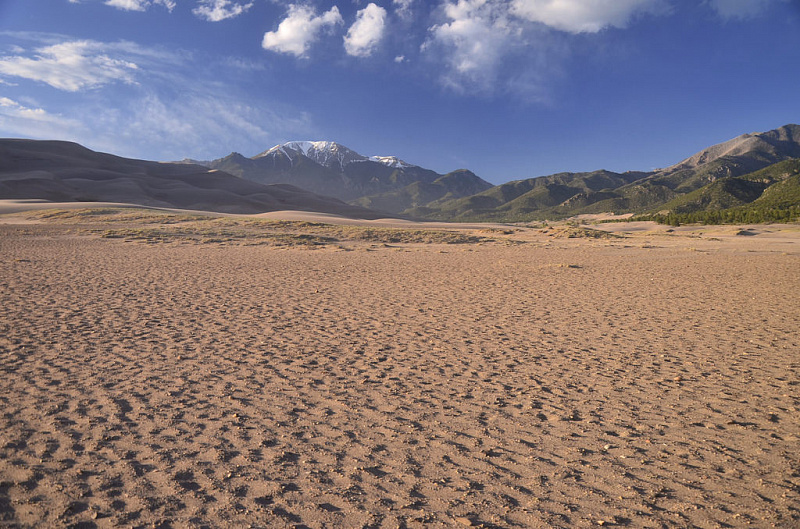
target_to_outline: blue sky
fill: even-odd
[[[796,0],[261,0],[0,0],[0,136],[72,140],[99,151],[152,160],[214,159],[235,151],[250,156],[289,140],[333,140],[366,155],[391,155],[440,172],[466,167],[493,183],[566,171],[606,170],[644,170],[671,165],[707,146],[747,132],[761,131],[800,121],[800,3]]]

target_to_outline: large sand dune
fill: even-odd
[[[118,157],[110,154],[95,152],[72,142],[16,139],[0,139],[0,198],[8,200],[38,199],[53,202],[122,202],[154,207],[250,214],[272,211],[293,210],[320,212],[356,218],[374,218],[381,216],[370,210],[347,204],[337,199],[320,195],[286,184],[264,185],[241,179],[227,173],[192,164],[164,163]]]
[[[336,228],[242,219],[151,218],[109,211],[106,216],[41,214],[0,225],[0,525],[28,527],[591,527],[797,527],[800,523],[800,351],[798,289],[800,282],[800,234],[798,227],[626,232],[624,238],[567,237],[598,234],[573,229],[459,230],[441,235],[355,226]]]

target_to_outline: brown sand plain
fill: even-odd
[[[79,212],[73,215],[17,214],[0,223],[0,525],[6,527],[743,527],[797,527],[800,523],[800,230],[799,226],[733,228],[661,227],[620,224],[602,225],[621,236],[609,239],[572,228],[454,229],[443,234],[244,219],[202,220],[115,213],[93,215]]]

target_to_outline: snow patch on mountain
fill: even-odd
[[[292,141],[276,146],[254,157],[254,159],[260,158],[280,152],[293,162],[297,156],[301,154],[326,167],[337,165],[341,168],[350,163],[368,161],[376,162],[394,168],[409,168],[414,166],[394,156],[376,156],[366,157],[340,144],[330,141]]]
[[[342,167],[353,162],[366,160],[367,158],[346,147],[335,142],[327,141],[291,141],[274,147],[258,155],[253,158],[259,158],[271,155],[278,152],[282,153],[292,161],[294,161],[298,155],[303,155],[326,167],[331,167],[335,165]]]
[[[414,167],[413,165],[403,161],[398,158],[394,156],[371,156],[369,160],[376,162],[395,168],[405,168]]]

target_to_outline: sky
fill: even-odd
[[[71,140],[95,150],[147,160],[216,159],[235,151],[251,157],[277,144],[297,140],[334,140],[364,155],[392,156],[443,173],[465,167],[494,184],[560,172],[648,170],[672,165],[706,147],[745,133],[764,131],[800,121],[800,0],[28,0],[0,0],[0,137]]]

